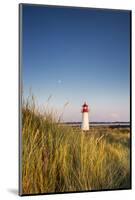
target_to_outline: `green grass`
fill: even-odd
[[[22,114],[22,193],[26,194],[47,193],[77,191],[111,189],[130,188],[130,129],[115,129],[99,127],[90,128],[89,132],[85,133],[78,129],[61,125],[54,116],[52,112],[45,112],[44,115],[39,113],[35,103],[28,101],[23,103]]]

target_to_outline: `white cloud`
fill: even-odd
[[[120,118],[119,114],[115,112],[113,113],[111,113],[110,116],[112,119],[113,120],[119,120]]]

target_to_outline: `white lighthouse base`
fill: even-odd
[[[89,121],[88,112],[83,112],[82,115],[82,122],[81,129],[85,131],[89,130]]]

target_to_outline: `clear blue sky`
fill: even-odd
[[[81,106],[86,100],[90,107],[90,121],[129,121],[130,111],[130,15],[129,11],[120,11],[71,8],[45,7],[25,5],[23,7],[23,30],[22,35],[23,39],[22,46],[22,66],[23,84],[24,96],[26,97],[29,93],[29,89],[31,88],[39,103],[40,104],[45,104],[49,95],[53,95],[50,101],[50,107],[61,113],[64,105],[68,100],[69,103],[64,112],[63,119],[65,121],[81,121]]]

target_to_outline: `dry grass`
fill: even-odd
[[[53,114],[48,112],[42,115],[37,111],[34,101],[31,100],[23,103],[22,116],[22,145],[23,149],[22,154],[22,190],[23,194],[49,193],[74,191],[95,190],[109,189],[130,188],[130,131],[129,129],[116,129],[97,127],[91,128],[89,132],[83,133],[79,128],[75,130],[75,129],[71,127],[61,126],[60,123],[56,123],[56,119],[54,119]]]

